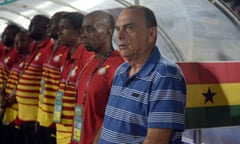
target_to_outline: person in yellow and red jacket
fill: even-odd
[[[53,119],[56,124],[56,135],[58,144],[68,144],[71,142],[72,132],[72,128],[74,113],[74,109],[76,98],[76,84],[77,78],[81,70],[81,69],[85,62],[92,54],[88,52],[82,46],[80,38],[81,27],[83,18],[83,15],[77,12],[72,12],[74,13],[69,13],[62,17],[59,23],[59,30],[58,37],[62,44],[68,47],[70,54],[69,56],[70,58],[66,63],[62,71],[60,81],[59,88],[56,94]]]
[[[6,82],[9,71],[11,68],[15,63],[21,57],[20,54],[19,55],[14,47],[14,39],[16,35],[20,30],[21,29],[17,26],[13,24],[9,24],[4,30],[2,36],[2,43],[1,47],[2,53],[0,59],[0,95],[4,92],[6,84]],[[4,106],[0,104],[2,108]],[[0,98],[1,99],[2,99],[1,95]]]
[[[20,29],[21,28],[14,24],[10,24],[6,26],[3,32],[1,37],[2,39],[0,47],[1,47],[1,51],[0,56],[1,54],[0,61],[0,119],[1,121],[5,110],[6,104],[4,99],[6,83],[9,71],[11,68],[15,63],[17,61],[20,59],[20,53],[19,55],[14,47],[14,39],[16,35],[20,30]],[[6,133],[5,131],[8,131],[8,126],[6,125],[4,125],[3,126],[2,121],[0,123],[0,134],[1,132],[0,139],[0,143],[6,143],[6,136],[2,135]]]
[[[68,59],[69,51],[67,47],[61,44],[61,43],[58,39],[57,33],[59,29],[58,28],[58,24],[62,16],[63,16],[68,13],[64,12],[56,12],[52,17],[48,25],[47,34],[50,37],[54,39],[54,41],[53,50],[48,58],[44,60],[41,82],[41,90],[40,94],[39,99],[38,113],[37,120],[39,124],[39,135],[40,139],[39,140],[39,144],[55,144],[56,142],[56,127],[54,122],[53,124],[53,113],[54,103],[56,92],[57,91],[60,79],[61,69],[63,68],[64,64],[67,60]]]
[[[25,143],[21,127],[21,123],[18,118],[17,113],[18,115],[18,105],[16,101],[15,91],[18,83],[18,79],[20,75],[21,75],[26,61],[28,57],[30,52],[29,51],[30,44],[32,40],[29,38],[26,31],[21,31],[16,35],[15,40],[15,47],[18,53],[21,54],[21,58],[17,61],[15,61],[15,63],[10,70],[8,76],[6,86],[6,88],[4,92],[5,93],[4,97],[6,102],[6,109],[4,114],[3,121],[8,126],[8,130],[4,132],[5,143],[14,144]]]
[[[34,46],[30,49],[31,53],[25,64],[23,74],[19,77],[19,81],[16,90],[16,96],[18,104],[18,116],[22,123],[22,127],[25,139],[25,144],[36,144],[39,140],[38,127],[36,122],[37,118],[37,114],[39,99],[40,87],[42,72],[42,68],[44,60],[48,58],[50,53],[52,52],[53,40],[47,36],[46,32],[48,23],[49,22],[49,18],[43,15],[35,15],[31,20],[29,28],[29,35],[34,41]]]

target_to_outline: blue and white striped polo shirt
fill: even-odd
[[[147,128],[169,128],[174,129],[174,134],[171,139],[171,143],[179,143],[181,140],[181,133],[184,129],[184,118],[186,94],[186,84],[182,72],[178,66],[161,55],[157,47],[156,47],[144,65],[138,73],[131,77],[127,77],[131,66],[127,63],[125,63],[120,66],[114,78],[109,100],[106,109],[103,127],[100,141],[98,142],[101,144],[108,144],[117,143],[115,144],[139,143],[143,142],[147,133]]]

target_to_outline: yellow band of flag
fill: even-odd
[[[240,105],[240,95],[239,97],[240,91],[240,83],[224,83],[220,84],[189,84],[187,87],[187,104],[186,102],[187,108],[202,107],[222,106]],[[212,101],[211,101],[205,97],[203,93],[208,93],[208,91],[210,88],[210,92],[214,94],[214,96],[212,96]]]

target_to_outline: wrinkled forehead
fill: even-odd
[[[59,22],[59,26],[72,26],[72,25],[71,21],[67,18],[61,18]]]
[[[89,25],[93,23],[93,19],[89,16],[85,16],[82,23],[82,26],[87,25]]]
[[[84,17],[83,21],[82,26],[93,26],[98,24],[100,20],[97,16],[93,15],[88,15]]]
[[[116,24],[117,26],[120,25],[131,23],[141,23],[145,22],[145,19],[143,11],[136,9],[124,9],[120,14],[118,18],[117,19]]]
[[[100,20],[98,17],[99,16],[93,15],[86,15],[83,20],[83,23],[93,24]]]

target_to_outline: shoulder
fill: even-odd
[[[154,70],[157,73],[162,76],[167,77],[172,77],[180,79],[182,79],[183,75],[182,71],[178,65],[174,62],[163,56],[161,56],[161,57],[158,61]]]
[[[124,60],[121,56],[118,51],[114,50],[114,52],[113,50],[108,60],[108,62],[113,63],[111,64],[119,65],[123,63],[124,61]]]
[[[57,51],[66,52],[70,51],[69,50],[65,45],[60,45],[59,47],[58,45]]]

